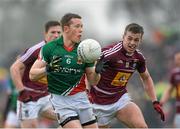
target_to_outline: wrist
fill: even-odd
[[[23,89],[18,92],[18,93],[20,96],[24,93],[25,89]]]
[[[152,104],[159,103],[159,102],[160,101],[156,100],[152,102],[154,103]]]

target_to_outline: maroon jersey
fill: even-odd
[[[179,114],[180,112],[180,68],[174,68],[171,73],[170,79],[171,87],[172,85],[175,89],[176,87],[176,110]]]
[[[128,81],[132,75],[136,70],[140,73],[141,73],[145,72],[146,68],[145,59],[142,54],[139,50],[137,50],[131,55],[129,55],[123,47],[122,42],[118,42],[118,43],[113,44],[106,47],[102,49],[104,57],[104,59],[109,61],[108,63],[109,67],[103,72],[102,72],[100,81],[99,81],[98,85],[94,86],[92,86],[91,90],[90,94],[91,93],[94,103],[106,105],[104,104],[111,104],[119,100],[121,96],[127,92],[126,87]]]
[[[35,101],[44,96],[48,95],[47,86],[47,82],[46,77],[39,80],[40,81],[35,82],[30,80],[29,76],[29,72],[32,66],[38,57],[39,53],[40,50],[43,45],[45,45],[45,41],[43,41],[25,50],[25,52],[21,54],[19,60],[25,65],[25,69],[22,79],[23,84],[26,88],[30,90],[33,96],[32,101]],[[18,100],[22,100],[22,96],[19,96]]]

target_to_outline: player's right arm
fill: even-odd
[[[10,70],[11,77],[13,81],[13,82],[15,85],[17,90],[20,91],[24,90],[24,86],[22,81],[22,77],[24,73],[25,67],[24,63],[23,63],[18,59],[11,65]]]
[[[46,62],[43,61],[39,59],[37,59],[34,63],[32,67],[31,68],[30,72],[29,73],[29,77],[31,81],[36,81],[45,76],[46,74]]]
[[[172,92],[174,88],[173,86],[168,86],[163,95],[161,98],[160,103],[162,104],[166,103],[169,99]]]

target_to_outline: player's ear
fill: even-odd
[[[69,28],[69,26],[64,26],[64,30],[62,31],[67,32],[68,32]]]
[[[143,37],[142,35],[139,42],[142,43],[143,39]]]

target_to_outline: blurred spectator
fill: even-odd
[[[8,85],[7,82],[8,71],[4,68],[2,67],[0,67],[0,104],[1,102],[0,107],[0,127],[4,127],[3,126],[5,119],[4,115],[5,107],[4,105],[6,105],[7,97],[8,86],[6,85]]]
[[[7,87],[8,85],[7,96],[8,96],[7,101],[5,108],[4,115],[5,122],[4,124],[4,128],[16,128],[20,127],[20,123],[18,119],[17,120],[16,111],[17,97],[18,93],[17,90],[16,90],[11,78],[9,78],[11,77],[7,78],[7,83],[8,83]]]
[[[163,95],[160,102],[161,102],[162,105],[166,103],[170,97],[170,96],[173,91],[173,89],[176,89],[176,114],[174,120],[174,127],[179,128],[180,128],[180,52],[179,52],[175,54],[174,57],[175,68],[172,71],[170,75],[170,86],[168,86]]]

